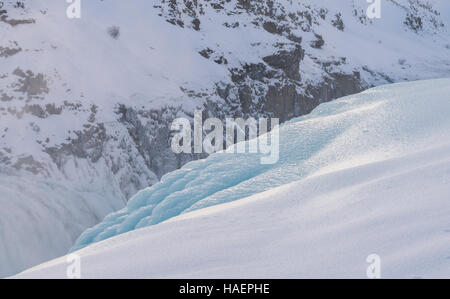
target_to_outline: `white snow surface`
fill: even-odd
[[[383,278],[450,277],[450,200],[450,78],[381,86],[319,106],[310,115],[292,120],[280,127],[280,162],[272,166],[260,166],[257,155],[215,154],[204,160],[190,163],[181,169],[165,176],[162,182],[136,195],[124,210],[109,216],[99,225],[85,232],[78,242],[78,247],[102,240],[75,252],[81,257],[81,274],[83,278],[313,278],[365,278],[368,265],[366,258],[373,253],[381,257],[381,273]],[[65,278],[68,264],[64,256],[21,273],[17,278]]]
[[[116,110],[119,104],[146,112],[167,106],[181,108],[181,115],[203,105],[206,100],[222,103],[216,92],[218,83],[231,83],[230,68],[241,68],[248,63],[263,63],[263,57],[276,53],[281,45],[289,50],[295,43],[282,34],[271,34],[260,25],[278,16],[316,11],[324,7],[329,11],[325,20],[314,14],[310,29],[302,30],[295,24],[292,34],[302,38],[301,45],[306,55],[299,65],[302,85],[321,84],[329,76],[322,66],[328,65],[329,72],[360,73],[362,80],[368,87],[393,82],[446,77],[450,75],[450,0],[427,1],[438,14],[431,12],[419,2],[411,0],[383,1],[381,19],[373,20],[361,19],[368,5],[367,0],[275,0],[275,16],[255,15],[237,7],[237,1],[203,0],[195,1],[203,6],[205,13],[197,16],[201,21],[200,31],[192,29],[192,19],[187,13],[180,16],[185,22],[184,28],[167,22],[169,1],[153,0],[83,0],[81,19],[67,19],[67,0],[25,0],[25,9],[13,9],[16,1],[4,0],[2,9],[8,9],[7,20],[33,20],[33,22],[14,26],[0,20],[0,277],[12,275],[29,267],[66,253],[85,229],[99,223],[106,215],[124,208],[128,199],[138,191],[157,182],[159,177],[147,166],[146,153],[141,154]],[[78,248],[133,229],[160,222],[184,212],[241,198],[307,177],[316,171],[332,171],[323,166],[335,161],[340,168],[393,154],[403,143],[389,127],[380,135],[377,147],[369,151],[356,141],[340,135],[342,129],[354,134],[351,119],[343,118],[336,128],[313,117],[305,119],[315,124],[310,126],[296,124],[305,141],[297,143],[294,131],[285,137],[280,163],[268,168],[255,163],[258,157],[233,157],[248,166],[248,170],[219,155],[169,175],[158,188],[141,191],[125,209],[84,234],[74,247]],[[78,139],[78,133],[86,130],[103,127],[107,137],[103,143],[85,142],[81,155],[70,152],[55,156],[49,154],[49,149],[63,149]],[[416,8],[423,21],[423,30],[415,33],[404,24],[410,6]],[[43,117],[22,111],[34,106],[44,109],[48,105],[62,112]],[[208,48],[227,58],[228,64],[219,64],[198,54]],[[344,31],[338,30],[331,22],[340,13],[346,26]],[[325,43],[320,50],[309,44],[316,39],[316,34],[323,36]],[[120,37],[114,40],[106,31],[112,26],[120,27]],[[345,151],[338,151],[339,157],[334,157],[327,146],[345,146]],[[209,177],[221,165],[223,178]],[[365,137],[372,131],[369,117],[361,123],[367,125]],[[96,153],[100,149],[98,159],[83,158],[84,154]],[[18,50],[17,54],[2,57],[5,49]],[[141,118],[144,127],[153,127],[152,120]],[[33,96],[33,87],[39,87],[40,78],[46,82]],[[224,9],[215,9],[213,4],[224,3]],[[325,127],[327,135],[314,136]],[[187,95],[191,91],[202,96],[193,98]],[[294,161],[288,150],[300,157]],[[163,6],[166,12],[160,17],[161,10],[156,6]],[[186,182],[178,177],[186,173]],[[24,78],[16,69],[31,77]],[[237,27],[224,26],[239,22]],[[270,2],[254,1],[264,5]],[[307,16],[298,19],[306,22]]]

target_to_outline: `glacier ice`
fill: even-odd
[[[83,235],[93,239],[103,233],[113,235],[134,227],[141,221],[152,221],[152,210],[159,208],[160,217],[177,213],[176,204],[170,201],[173,209],[166,214],[162,213],[163,202],[177,189],[179,203],[181,214],[155,225],[130,231],[88,246],[73,253],[81,259],[81,278],[344,278],[367,278],[368,257],[375,254],[381,258],[381,278],[444,278],[450,275],[449,250],[450,139],[450,118],[450,78],[380,87],[321,106],[310,116],[297,119],[282,126],[282,166],[262,168],[255,160],[247,163],[245,157],[214,155],[210,158],[168,175],[167,189],[157,186],[143,191],[120,213],[108,216],[102,224]],[[22,272],[14,278],[66,278],[67,255]],[[252,184],[268,190],[239,200],[184,213],[195,208],[235,199],[225,197],[236,193],[242,196],[259,192]],[[226,175],[226,167],[234,171],[221,182],[215,175]],[[195,191],[192,198],[183,188]],[[225,185],[230,185],[231,193],[226,193]],[[234,174],[241,182],[231,181]],[[276,186],[293,179],[292,183]]]
[[[0,203],[0,276],[8,275],[66,252],[82,231],[100,221],[105,215],[124,207],[125,202],[138,191],[157,182],[161,175],[177,168],[194,157],[187,156],[177,160],[167,146],[167,125],[173,117],[179,117],[207,104],[219,105],[220,117],[238,115],[245,111],[247,87],[263,96],[258,100],[254,97],[249,113],[255,117],[275,108],[283,120],[307,112],[319,103],[372,86],[389,82],[443,77],[449,74],[449,1],[436,1],[424,7],[420,1],[401,0],[385,2],[382,21],[364,22],[365,1],[305,0],[301,1],[277,0],[271,10],[264,1],[252,1],[248,7],[242,7],[237,0],[227,1],[223,9],[216,9],[216,1],[196,0],[191,9],[184,10],[192,1],[177,1],[145,0],[126,1],[111,0],[107,1],[83,1],[83,17],[78,20],[68,19],[65,12],[69,5],[64,1],[24,1],[25,9],[16,6],[14,1],[3,1],[0,24],[3,41],[0,48]],[[403,21],[411,14],[422,19],[423,30],[414,33]],[[333,18],[337,13],[342,14],[345,30],[341,31],[332,26]],[[112,26],[119,26],[121,35],[114,40],[106,31]],[[317,38],[318,33],[325,40],[320,49],[310,46]],[[235,71],[245,74],[233,83]],[[192,26],[194,18],[201,23],[198,29]],[[297,94],[287,97],[283,96],[285,90]],[[161,207],[155,207],[152,213],[154,218]],[[214,195],[227,197],[225,190]],[[205,51],[212,51],[209,58],[202,55]],[[238,173],[252,178],[255,173]],[[235,182],[223,181],[224,188]],[[260,12],[270,10],[261,20]],[[20,24],[13,26],[9,20],[17,20]],[[132,221],[128,219],[128,228],[134,227]],[[305,52],[303,59],[299,49],[299,45]],[[288,65],[279,62],[288,57]],[[321,9],[329,12],[322,18]],[[267,169],[260,169],[263,176]],[[239,90],[245,91],[241,98]],[[49,181],[40,181],[43,176]]]
[[[448,113],[450,109],[450,79],[440,79],[382,86],[368,90],[358,95],[348,96],[329,103],[322,104],[309,115],[291,120],[280,127],[280,161],[273,165],[261,165],[259,154],[228,154],[223,152],[214,154],[206,159],[189,163],[180,169],[164,176],[160,183],[141,191],[132,198],[124,209],[109,215],[99,224],[85,231],[76,242],[71,251],[77,250],[86,246],[129,231],[156,224],[183,213],[244,198],[267,190],[311,176],[347,168],[356,163],[372,162],[394,157],[400,153],[412,152],[419,147],[431,146],[434,142],[448,139],[450,128]]]

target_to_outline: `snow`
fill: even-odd
[[[2,60],[2,87],[8,87],[8,95],[14,95],[12,87],[18,77],[10,75],[17,68],[44,74],[49,88],[49,94],[42,102],[60,104],[64,101],[78,99],[86,108],[93,104],[99,106],[98,120],[106,123],[118,121],[113,111],[118,103],[123,102],[131,106],[156,109],[169,105],[182,105],[185,111],[191,111],[202,104],[203,99],[188,98],[180,89],[212,92],[217,82],[230,83],[229,69],[248,63],[260,63],[262,57],[276,53],[276,45],[291,43],[285,37],[271,34],[251,23],[252,19],[248,14],[230,15],[206,5],[200,32],[185,29],[169,24],[153,6],[162,4],[158,1],[137,0],[134,5],[118,0],[113,0],[106,3],[101,1],[84,1],[82,8],[83,14],[80,20],[68,19],[64,13],[68,4],[62,1],[27,3],[27,17],[36,20],[36,24],[14,28],[1,22],[2,40],[18,41],[22,52]],[[286,13],[296,13],[310,7],[327,7],[330,16],[338,12],[342,13],[347,28],[343,33],[324,20],[319,24],[313,24],[312,32],[297,32],[305,40],[302,44],[307,57],[301,64],[300,71],[305,82],[320,82],[326,74],[318,68],[321,63],[346,56],[346,63],[338,69],[347,71],[358,70],[369,85],[379,83],[374,76],[361,70],[363,66],[373,71],[387,74],[395,81],[447,77],[450,67],[449,50],[445,48],[450,42],[446,27],[418,34],[406,30],[403,23],[405,12],[403,8],[391,2],[384,3],[381,19],[364,26],[352,13],[355,8],[364,9],[368,4],[364,1],[345,1],[315,0],[310,3],[304,3],[280,0],[276,7],[283,7]],[[2,123],[11,130],[1,142],[9,147],[17,156],[32,153],[34,157],[44,160],[49,158],[33,140],[51,136],[49,146],[62,144],[69,135],[68,131],[82,130],[84,116],[64,112],[64,120],[50,118],[43,120],[27,115],[22,119],[2,115]],[[216,52],[225,54],[230,65],[219,65],[201,56],[198,52],[206,48],[211,48]],[[448,1],[432,1],[442,15],[439,19],[447,25],[449,19],[446,12],[450,11]],[[325,40],[324,49],[315,49],[308,46],[315,33],[323,35]],[[105,33],[109,26],[120,26],[121,34],[117,41]],[[25,130],[23,125],[33,121],[43,128],[39,134]],[[1,104],[3,108],[19,109],[23,106],[14,101]],[[240,22],[241,26],[231,29],[222,25],[226,23]],[[235,1],[230,1],[224,7],[235,8]],[[20,140],[14,137],[18,133],[27,137]],[[406,64],[399,68],[399,62],[402,58]],[[16,17],[15,11],[11,10],[11,18]],[[407,0],[397,1],[404,6]]]
[[[367,255],[378,254],[381,260],[383,278],[446,277],[450,275],[449,245],[450,179],[450,118],[450,78],[380,86],[354,96],[345,97],[330,103],[322,104],[309,115],[291,121],[280,128],[280,162],[272,166],[258,164],[258,155],[215,154],[204,160],[190,163],[181,169],[165,176],[161,183],[142,191],[132,199],[123,211],[109,215],[102,223],[83,233],[75,248],[90,245],[73,253],[81,256],[82,278],[135,278],[297,278],[366,277]],[[17,276],[21,278],[65,277],[67,265],[65,256],[31,269]]]
[[[398,152],[403,153],[423,145],[432,144],[437,136],[445,140],[448,128],[447,114],[450,104],[427,99],[446,96],[442,89],[449,89],[447,80],[442,80],[400,85],[372,89],[357,96],[346,97],[329,104],[322,105],[307,116],[291,121],[280,128],[280,158],[277,163],[266,165],[260,163],[260,156],[252,154],[233,154],[221,153],[213,154],[207,159],[189,163],[182,168],[163,177],[160,183],[141,191],[130,199],[126,208],[108,216],[103,222],[83,233],[76,243],[73,249],[79,249],[91,243],[100,241],[118,234],[160,222],[185,212],[243,198],[314,174],[345,168],[356,163],[372,162],[395,156]]]
[[[61,0],[47,1],[26,1],[26,10],[10,9],[15,1],[4,1],[10,18],[25,19],[33,18],[36,23],[14,26],[0,22],[0,46],[23,49],[11,57],[0,57],[0,97],[4,93],[15,98],[10,101],[0,101],[0,222],[0,276],[9,275],[67,252],[81,232],[97,223],[106,215],[125,207],[125,202],[140,189],[157,182],[158,178],[146,164],[145,156],[140,153],[116,111],[120,103],[146,112],[166,106],[181,107],[182,113],[201,107],[205,100],[220,101],[215,94],[218,81],[224,86],[230,82],[230,69],[249,63],[262,63],[262,57],[274,54],[282,43],[287,47],[294,44],[284,36],[269,33],[252,22],[274,20],[266,16],[258,16],[236,8],[236,0],[227,1],[223,10],[212,9],[210,1],[199,0],[206,10],[205,15],[197,15],[201,20],[200,32],[188,27],[192,19],[185,14],[185,28],[169,24],[154,5],[161,5],[161,1],[135,0],[132,5],[122,0],[96,1],[82,1],[82,19],[68,19],[65,13],[68,3]],[[246,155],[232,158],[218,154],[205,161],[191,164],[179,172],[170,173],[155,189],[144,190],[134,197],[126,209],[108,217],[102,224],[85,233],[74,247],[78,248],[144,226],[158,223],[184,212],[242,198],[318,173],[326,173],[368,161],[378,161],[402,151],[402,140],[396,140],[396,131],[380,133],[375,148],[369,150],[350,138],[365,138],[372,133],[370,118],[361,123],[367,132],[363,134],[353,127],[352,119],[345,116],[354,114],[346,111],[334,124],[333,117],[325,115],[325,124],[318,118],[305,118],[303,124],[291,125],[291,133],[286,132],[280,163],[272,166],[258,165],[259,157]],[[361,77],[368,86],[387,83],[378,73],[386,74],[395,81],[448,77],[450,69],[450,39],[448,34],[450,2],[446,0],[432,1],[446,26],[437,30],[426,28],[419,35],[407,29],[403,23],[407,11],[390,1],[383,1],[382,19],[363,25],[353,14],[354,4],[361,9],[368,7],[366,1],[307,0],[303,1],[278,0],[274,3],[288,14],[326,6],[329,11],[327,19],[313,23],[310,31],[292,32],[302,37],[306,58],[300,63],[301,85],[322,84],[327,76],[321,65],[346,57],[346,63],[335,67],[337,72],[361,71]],[[104,125],[107,137],[100,159],[94,161],[70,154],[54,159],[47,151],[52,148],[63,148],[86,125]],[[44,75],[49,92],[29,101],[17,89],[20,78],[12,73],[18,69]],[[26,112],[20,117],[6,111],[21,111],[28,104],[44,105],[51,104],[64,108],[61,113],[42,118]],[[43,167],[36,176],[25,170],[17,171],[14,167],[23,157],[31,157]],[[209,48],[228,59],[228,66],[200,56],[199,51]],[[342,13],[346,28],[342,33],[329,23],[337,11]],[[308,43],[315,38],[314,33],[323,35],[325,43],[322,49],[311,48]],[[106,34],[109,26],[119,26],[121,34],[117,40]],[[208,96],[197,98],[188,97],[180,88]],[[93,105],[99,107],[93,124],[89,120]],[[378,108],[363,105],[361,113],[370,114]],[[305,135],[301,143],[296,143],[296,129]],[[239,22],[239,28],[226,28],[225,23]],[[333,146],[340,152],[340,157],[333,157]],[[81,105],[79,109],[64,106],[66,101],[71,105]],[[147,120],[141,120],[144,127],[153,125]],[[10,165],[3,164],[3,157],[10,159]],[[313,136],[325,128],[325,135]],[[399,65],[400,58],[406,61],[404,66]],[[224,178],[215,177],[221,170]],[[397,0],[403,6],[408,0]],[[364,71],[364,65],[375,74]],[[227,10],[241,12],[227,14]]]

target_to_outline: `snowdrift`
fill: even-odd
[[[136,0],[81,1],[81,19],[67,19],[68,1],[21,1],[24,6],[10,0],[0,3],[0,242],[0,277],[10,275],[67,252],[80,234],[112,212],[124,208],[127,201],[140,190],[158,182],[164,175],[199,157],[188,155],[177,156],[170,150],[170,124],[174,118],[190,115],[197,108],[220,119],[237,115],[260,117],[275,114],[282,121],[308,113],[320,103],[387,83],[448,77],[450,68],[450,0],[407,0],[383,1],[381,19],[371,20],[366,17],[367,0],[281,0],[271,1],[203,0],[190,1]],[[127,220],[110,232],[100,229],[93,239],[98,240],[176,215],[194,205],[207,206],[203,198],[256,175],[253,171],[260,171],[262,176],[268,169],[251,167],[248,174],[238,169],[234,178],[231,170],[223,186],[216,184],[205,194],[192,193],[192,202],[165,208],[167,194],[162,189],[152,196],[155,207],[143,212],[137,199],[125,214]],[[304,177],[308,173],[310,165],[288,165],[301,170],[290,178],[261,180],[280,184]],[[216,195],[229,200],[241,198],[253,192],[229,190],[232,195]],[[180,186],[170,186],[169,193],[190,187],[176,179]],[[315,151],[305,146],[298,149],[306,154]],[[222,202],[221,198],[213,198],[211,203]],[[135,217],[127,217],[128,213],[140,213]],[[91,243],[89,238],[77,245]],[[268,187],[254,186],[265,191]],[[111,36],[113,28],[119,31]]]
[[[366,277],[367,255],[377,254],[381,257],[382,277],[448,277],[450,273],[449,253],[450,167],[450,78],[383,86],[321,105],[309,115],[291,121],[280,127],[280,161],[274,165],[260,165],[258,155],[217,153],[204,160],[190,163],[179,170],[166,175],[159,184],[142,191],[130,200],[126,208],[105,218],[104,222],[84,232],[73,249],[81,256],[82,278],[103,277],[234,277]],[[65,277],[67,264],[63,257],[21,273],[18,277]]]

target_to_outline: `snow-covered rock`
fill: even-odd
[[[77,244],[81,245],[122,234],[88,246],[73,253],[80,257],[81,278],[251,278],[365,278],[368,266],[367,257],[376,253],[381,260],[381,278],[449,277],[450,273],[449,251],[450,169],[450,118],[450,78],[382,86],[321,105],[309,115],[292,120],[280,127],[280,164],[264,169],[251,155],[213,154],[205,160],[192,162],[164,177],[161,183],[141,192],[131,200],[125,210],[107,217],[103,223],[85,232]],[[69,264],[65,256],[20,273],[17,278],[64,278]],[[143,227],[178,214],[182,214],[159,224]]]
[[[124,207],[127,200],[139,190],[157,183],[161,176],[205,155],[174,154],[170,149],[170,123],[178,116],[191,117],[195,108],[204,109],[204,116],[226,117],[273,116],[285,121],[308,113],[320,103],[385,83],[449,76],[450,71],[450,41],[448,31],[450,20],[450,2],[442,0],[429,2],[410,0],[383,1],[382,19],[369,19],[365,16],[366,0],[251,1],[245,0],[216,0],[180,1],[134,0],[133,4],[119,0],[100,1],[94,0],[82,1],[81,19],[68,19],[66,1],[46,1],[3,1],[0,12],[0,187],[0,208],[0,276],[16,273],[25,267],[65,253],[77,235],[109,213]]]

